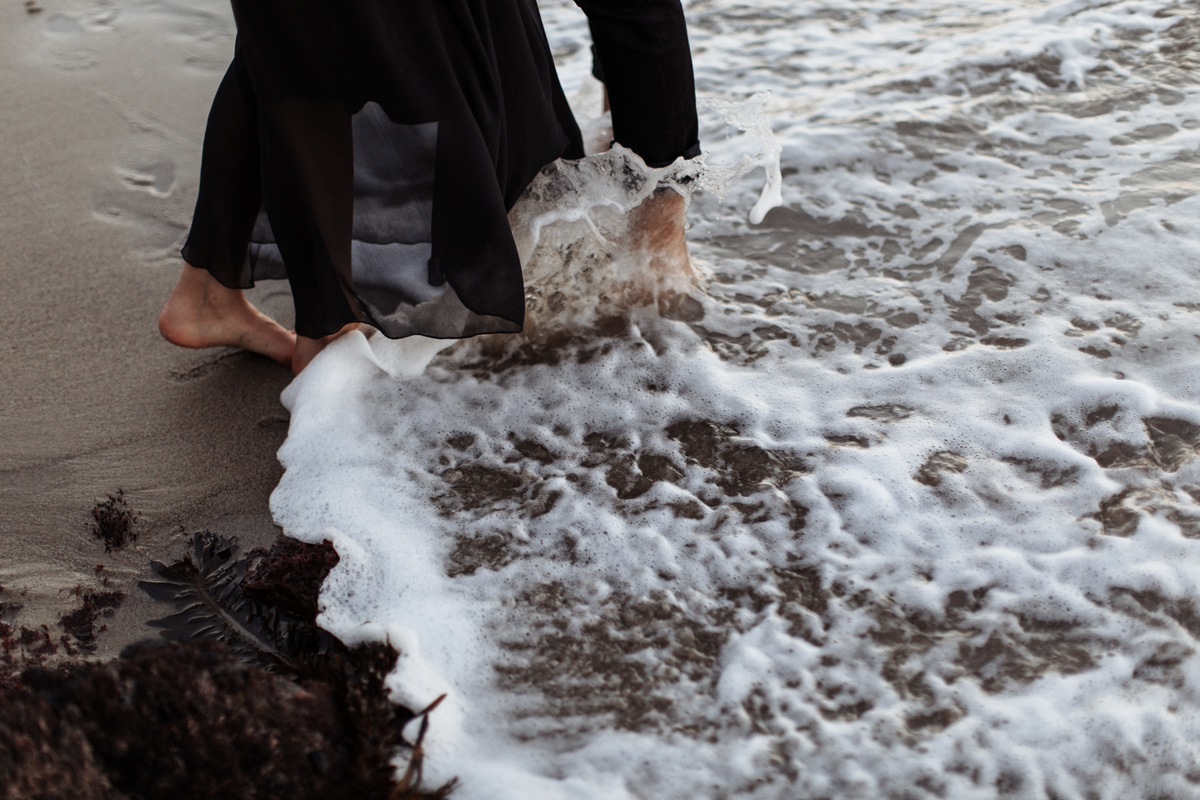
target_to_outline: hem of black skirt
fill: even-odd
[[[397,340],[415,336],[441,340],[452,340],[467,339],[482,335],[510,334],[521,333],[524,329],[524,320],[513,320],[497,314],[485,314],[472,310],[476,315],[496,317],[517,327],[511,330],[480,331],[480,332],[454,336],[415,332],[394,336],[368,319],[352,319],[333,326],[321,326],[325,332],[311,335],[297,328],[295,332],[299,335],[314,339],[323,338],[337,333],[349,324],[364,324],[369,325],[390,340]],[[217,281],[227,288],[241,290],[252,289],[258,281],[273,280],[285,280],[285,278],[267,278],[251,279],[247,285],[231,285],[211,270],[208,264],[195,263],[187,254],[193,250],[186,245],[179,251],[185,262],[190,266],[208,271]]]
[[[514,321],[498,315],[486,315],[492,316],[510,323],[517,327],[512,330],[504,330],[482,331],[460,335],[441,335],[416,331],[394,336],[369,319],[353,319],[339,324],[323,333],[317,333],[313,336],[296,328],[296,334],[308,338],[317,339],[336,334],[348,325],[357,324],[365,324],[370,326],[390,340],[398,340],[414,336],[442,340],[455,340],[468,339],[483,335],[514,334],[523,332],[524,328],[523,321]],[[325,331],[325,325],[320,329]]]
[[[381,329],[375,328],[381,334],[390,340],[395,341],[415,336],[421,336],[424,338],[440,340],[453,341],[464,340],[486,335],[509,335],[523,333],[523,325],[515,330],[482,331],[474,333],[457,336],[444,336],[420,333],[411,333],[400,336],[391,336]],[[376,327],[369,322],[363,323]]]

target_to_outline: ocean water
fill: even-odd
[[[322,624],[348,641],[388,638],[402,654],[390,684],[396,700],[418,708],[447,693],[432,718],[425,765],[430,783],[459,777],[458,798],[773,798],[1139,799],[1200,797],[1200,113],[1197,3],[1127,0],[1049,2],[692,0],[688,4],[707,162],[649,174],[620,151],[543,174],[512,217],[528,255],[530,322],[526,335],[455,343],[347,336],[328,349],[283,394],[292,419],[271,511],[290,536],[333,541],[342,559],[322,592]],[[219,71],[233,31],[221,4],[81,3],[78,11],[45,14],[46,58],[71,71],[94,57],[107,30],[170,29],[194,71]],[[691,191],[689,243],[700,281],[655,283],[629,244],[624,211],[658,179]],[[593,140],[605,140],[584,18],[569,0],[540,2],[562,77]],[[174,175],[139,166],[131,179],[151,198],[170,191]],[[771,158],[781,156],[780,205],[772,210]]]
[[[645,306],[645,267],[623,247],[621,186],[646,191],[622,154],[543,177],[514,219],[541,238],[529,265],[531,332],[510,340],[456,344],[346,337],[284,392],[293,416],[272,511],[291,536],[332,539],[343,559],[323,591],[323,623],[346,638],[387,636],[403,654],[391,684],[397,699],[418,707],[447,692],[433,719],[427,765],[433,781],[459,777],[461,798],[1183,798],[1200,796],[1200,460],[1200,198],[1200,100],[1196,91],[1195,2],[838,2],[694,0],[688,4],[710,174],[772,146],[728,123],[730,105],[753,97],[782,148],[782,204],[756,225],[748,220],[767,179],[763,169],[692,199],[689,238],[703,281],[689,294]],[[570,2],[542,3],[565,84],[585,117],[597,104],[583,18]]]

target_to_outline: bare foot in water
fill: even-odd
[[[689,281],[694,275],[688,254],[685,233],[685,217],[686,205],[684,197],[672,189],[660,188],[629,213],[630,245],[634,252],[640,253],[646,259],[649,271],[659,282],[682,283]]]
[[[292,357],[291,364],[293,374],[297,375],[326,347],[333,341],[355,330],[360,330],[367,334],[369,327],[361,323],[352,323],[345,326],[336,333],[317,339],[301,336],[297,336],[295,351]]]
[[[158,323],[161,334],[173,344],[187,348],[235,347],[263,355],[285,365],[290,365],[296,345],[296,336],[265,315],[246,300],[242,291],[225,287],[206,270],[193,267],[185,263],[177,284],[160,315]]]

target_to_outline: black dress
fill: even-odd
[[[368,322],[391,338],[417,334],[445,338],[521,330],[524,312],[524,293],[519,260],[505,214],[541,167],[561,156],[583,157],[580,135],[559,84],[535,0],[233,0],[238,36],[234,59],[216,95],[206,129],[197,208],[182,256],[232,288],[249,288],[257,279],[287,277],[294,293],[297,334],[317,339],[355,321]]]

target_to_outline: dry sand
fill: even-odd
[[[267,501],[282,472],[274,455],[287,433],[287,415],[277,397],[290,378],[289,370],[246,352],[179,350],[158,337],[156,316],[174,281],[197,187],[202,136],[209,104],[233,49],[233,23],[226,4],[198,2],[174,8],[167,2],[122,9],[87,2],[41,2],[33,13],[17,0],[0,4],[0,316],[9,335],[0,355],[0,584],[8,589],[0,599],[24,603],[16,621],[26,625],[47,624],[57,639],[57,616],[78,602],[66,590],[97,585],[95,567],[100,562],[130,598],[100,638],[98,656],[111,655],[129,642],[155,633],[143,622],[160,613],[134,587],[150,559],[180,552],[180,527],[238,533],[247,544],[266,543],[275,536]],[[92,505],[120,487],[140,517],[137,545],[108,555],[90,533]],[[267,285],[253,291],[254,300],[289,325],[291,302],[285,286]]]

